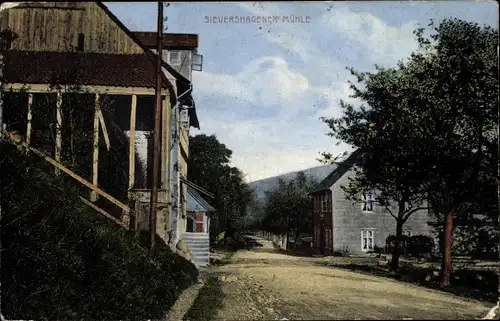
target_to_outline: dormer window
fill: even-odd
[[[180,66],[181,64],[181,51],[179,50],[171,50],[169,53],[169,64],[173,66]]]
[[[363,194],[363,200],[362,207],[362,211],[367,212],[372,212],[374,211],[375,197],[375,191],[372,189],[368,190],[366,190]]]

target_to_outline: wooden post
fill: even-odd
[[[62,136],[62,95],[59,91],[57,94],[56,105],[56,122],[55,155],[55,160],[60,163],[61,162],[61,158]],[[60,174],[60,169],[56,168],[55,172],[57,176],[58,175]]]
[[[99,122],[100,124],[99,115],[100,110],[99,101],[99,94],[95,94],[94,111],[94,116],[93,139],[93,156],[92,179],[92,183],[96,188],[98,185],[98,174],[99,152]],[[90,197],[92,202],[95,202],[98,198],[97,194],[92,190]]]
[[[132,192],[135,187],[135,147],[136,125],[137,95],[132,95],[131,105],[129,133],[129,176],[128,189],[129,207],[133,207],[134,202],[132,199],[133,195]],[[128,223],[133,230],[137,230],[137,215],[131,217],[130,215],[125,215],[124,217],[129,219]]]
[[[132,95],[131,109],[130,118],[129,144],[129,188],[130,192],[134,187],[135,183],[135,133],[136,121],[137,99],[137,95]]]
[[[32,124],[31,125],[32,117],[32,110],[33,94],[29,93],[31,94],[28,94],[28,102],[27,119],[26,138],[25,142],[26,142],[27,145],[30,145],[31,136],[31,132]]]

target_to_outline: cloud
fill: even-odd
[[[193,75],[197,95],[214,98],[227,97],[242,101],[261,108],[269,108],[273,107],[282,108],[288,113],[292,113],[298,109],[305,108],[307,103],[307,95],[310,88],[309,83],[307,78],[301,74],[290,70],[288,65],[284,58],[268,56],[259,58],[245,65],[241,71],[233,75],[209,73],[210,72],[197,73]]]
[[[308,32],[304,25],[298,25],[287,23],[280,23],[282,24],[262,27],[260,35],[264,36],[269,43],[277,44],[279,46],[289,53],[294,53],[304,61],[308,62],[312,59],[315,53],[315,48],[309,39],[313,39],[312,34]],[[246,11],[258,16],[277,16],[281,17],[289,14],[280,5],[269,3],[239,3],[239,6]]]
[[[228,106],[224,113],[213,106],[208,106],[199,112],[204,134],[214,134],[233,151],[232,163],[250,175],[250,181],[319,165],[316,159],[320,152],[328,151],[336,154],[351,148],[345,144],[335,146],[336,140],[326,135],[328,128],[318,117],[339,117],[341,113],[339,105],[340,99],[352,104],[360,104],[350,96],[352,92],[347,82],[351,77],[345,66],[353,65],[358,69],[365,70],[377,63],[394,64],[412,51],[416,45],[411,35],[416,23],[409,22],[399,27],[389,26],[380,19],[368,13],[354,12],[347,9],[333,9],[322,14],[315,25],[307,28],[291,24],[282,24],[263,34],[267,42],[280,46],[283,50],[282,55],[264,56],[251,60],[235,74],[202,72],[194,75],[196,98],[200,103],[209,101],[219,106]],[[253,5],[241,2],[240,6],[254,15],[280,15],[289,14],[276,4]],[[268,112],[248,119],[240,117],[244,114],[235,110],[238,106],[229,106],[234,103],[248,104],[260,111]],[[293,54],[303,62],[292,64],[289,53]],[[325,46],[322,38],[328,38],[329,46]],[[358,55],[352,59],[353,53]],[[337,41],[340,45],[333,45]]]
[[[346,146],[333,147],[335,141],[325,135],[328,128],[315,117],[309,117],[302,119],[296,119],[292,121],[284,121],[277,118],[246,120],[235,122],[222,117],[211,117],[205,110],[201,116],[204,121],[204,133],[216,135],[220,141],[233,151],[232,164],[241,169],[244,173],[249,175],[248,180],[256,180],[293,171],[320,165],[316,158],[319,157],[319,153],[325,151],[324,146],[330,146],[329,150],[335,153],[345,150]]]
[[[324,25],[334,32],[354,42],[366,51],[370,52],[374,61],[392,62],[406,57],[418,47],[414,37],[413,32],[418,26],[418,22],[413,20],[405,23],[398,27],[390,26],[379,18],[367,12],[353,12],[346,8],[334,8],[329,13],[324,15],[321,19]]]

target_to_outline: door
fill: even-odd
[[[186,232],[195,232],[195,219],[189,216],[187,216],[187,221]]]

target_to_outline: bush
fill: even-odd
[[[170,251],[169,247],[158,237],[155,251],[150,253],[147,247],[148,235],[125,230],[101,215],[94,212],[80,202],[74,184],[70,184],[64,176],[55,177],[51,166],[45,165],[37,156],[26,157],[10,144],[0,143],[2,182],[0,187],[2,216],[1,215],[2,267],[1,281],[2,287],[2,314],[8,319],[69,320],[107,320],[156,319],[163,318],[182,290],[196,281],[198,273],[194,265]]]
[[[386,239],[385,253],[392,254],[394,253],[394,251],[396,243],[396,236],[394,235],[389,235]],[[408,252],[409,243],[410,239],[407,235],[402,235],[401,238],[401,253],[403,254],[407,254]]]
[[[410,237],[403,235],[401,237],[401,253],[405,255],[409,255],[413,256],[420,257],[431,254],[433,250],[434,246],[434,241],[431,237],[423,235],[417,235]],[[385,249],[386,253],[393,254],[394,252],[396,237],[395,235],[389,235],[386,240],[386,247]]]
[[[431,237],[423,235],[415,235],[410,238],[408,253],[409,254],[413,256],[420,257],[427,255],[429,255],[433,252],[434,246],[435,246],[434,241]]]

